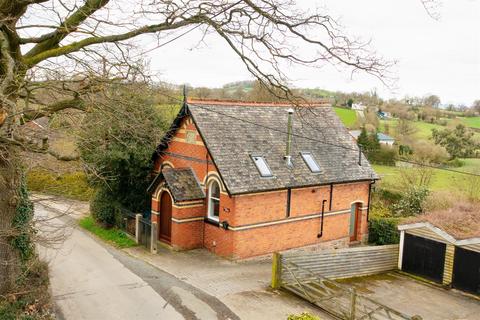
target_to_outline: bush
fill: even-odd
[[[395,244],[399,244],[399,232],[397,226],[400,220],[399,218],[377,217],[371,217],[369,221],[369,242],[378,245]]]
[[[407,190],[399,201],[393,205],[393,210],[395,215],[404,217],[416,215],[424,212],[425,206],[425,201],[430,193],[428,189],[424,187],[412,186]]]
[[[439,164],[443,163],[449,159],[449,155],[445,148],[441,146],[433,144],[430,141],[421,140],[416,142],[412,145],[413,151],[413,159],[415,162],[430,163],[434,163]]]
[[[367,156],[370,162],[377,164],[391,166],[395,166],[395,160],[397,153],[396,148],[392,147],[385,146],[381,146],[380,148],[371,152],[369,152]]]
[[[464,166],[465,164],[465,162],[457,158],[454,159],[447,162],[446,163],[447,166],[452,167],[458,168]]]
[[[318,317],[305,312],[299,315],[290,315],[287,320],[320,320],[320,318]]]
[[[90,202],[90,211],[95,220],[107,227],[111,227],[115,225],[116,221],[115,213],[116,205],[115,201],[111,195],[111,193],[103,188],[99,188],[95,193]]]

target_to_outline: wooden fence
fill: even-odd
[[[373,274],[396,269],[398,264],[399,249],[399,245],[385,245],[383,246],[377,246],[327,250],[315,253],[311,253],[283,255],[283,258],[301,267],[320,274],[325,277],[332,279],[348,278]]]
[[[356,292],[355,288],[334,281],[322,274],[322,270],[338,278],[344,278],[352,274],[351,264],[357,271],[352,275],[358,276],[395,269],[397,265],[392,256],[396,252],[398,258],[398,246],[384,246],[374,248],[368,247],[345,249],[317,253],[298,255],[282,255],[275,252],[273,262],[272,287],[285,289],[316,305],[331,314],[341,319],[350,320],[370,319],[381,320],[407,320],[422,319],[418,316],[411,317]],[[360,257],[362,250],[366,258]]]

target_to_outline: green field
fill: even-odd
[[[447,128],[440,125],[434,124],[418,121],[414,121],[413,123],[417,129],[417,131],[414,136],[419,139],[426,140],[430,139],[432,136],[432,129],[441,130]],[[397,124],[398,120],[394,119],[395,120],[381,120],[379,130],[385,133],[386,125],[387,124],[389,128],[389,132],[386,134],[394,135],[394,131]]]
[[[351,128],[355,124],[357,119],[357,115],[355,110],[348,109],[336,107],[334,107],[334,110],[341,120],[346,127]]]
[[[480,117],[467,117],[465,118],[460,118],[465,125],[469,127],[476,128],[480,129]]]
[[[434,191],[447,190],[455,190],[464,180],[469,178],[470,176],[443,170],[432,169],[433,171],[433,175],[430,188]],[[399,185],[399,180],[401,179],[400,172],[402,170],[414,170],[410,168],[405,168],[393,167],[378,165],[373,165],[374,169],[381,177],[380,184],[389,189],[396,190]],[[465,166],[458,168],[451,168],[454,170],[475,173],[480,173],[480,159],[463,159]]]

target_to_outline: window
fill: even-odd
[[[220,198],[220,189],[219,185],[217,181],[213,180],[209,185],[208,194],[208,216],[209,218],[217,221],[219,220]]]
[[[301,154],[303,159],[311,171],[311,172],[315,173],[319,173],[321,171],[319,166],[312,154],[309,152],[302,152]]]
[[[263,157],[259,156],[252,156],[252,158],[259,172],[262,177],[271,177],[272,175],[272,173],[266,161]]]

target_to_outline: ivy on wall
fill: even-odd
[[[12,222],[12,225],[14,232],[11,242],[12,246],[16,248],[19,251],[22,262],[28,261],[34,253],[34,246],[31,237],[34,231],[31,224],[34,210],[33,203],[29,200],[25,177],[22,175],[20,186],[18,193],[19,201],[17,205],[15,217]]]

